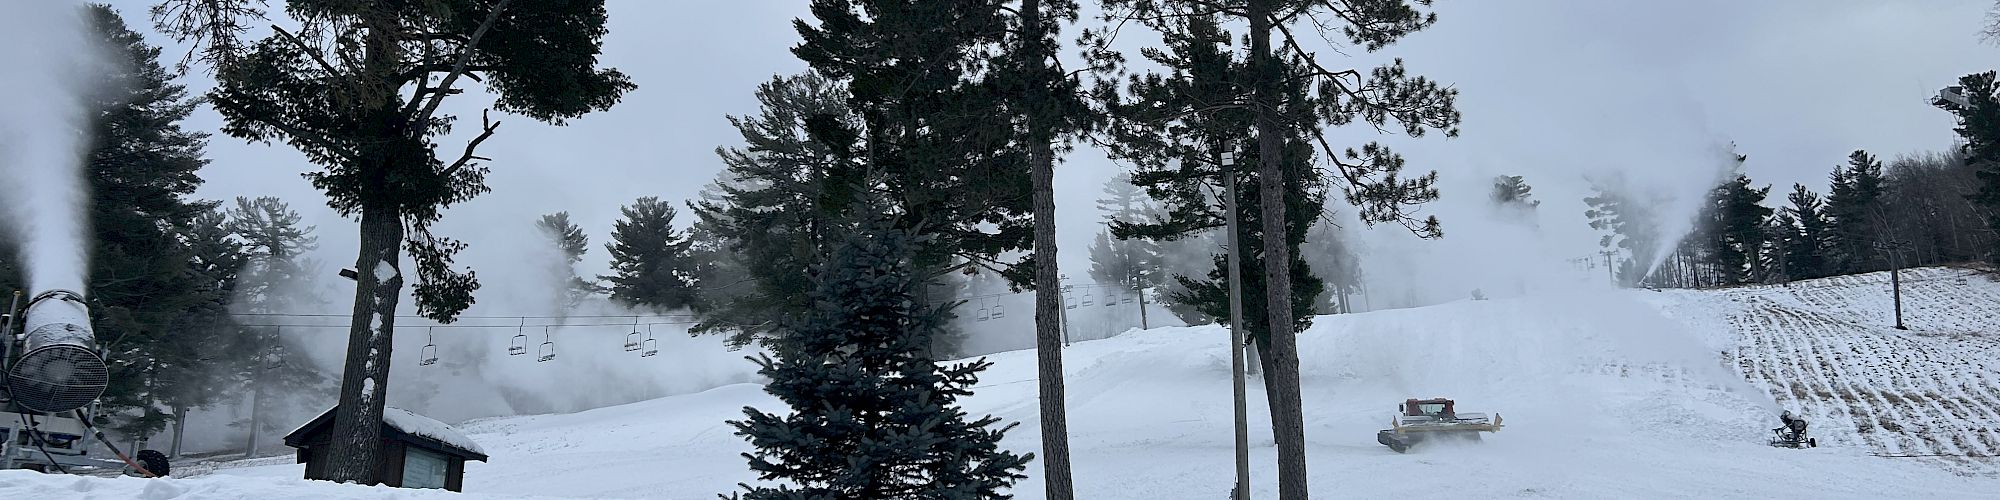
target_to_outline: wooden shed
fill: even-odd
[[[385,409],[382,427],[383,453],[375,476],[386,486],[412,488],[440,488],[456,492],[462,490],[466,460],[486,461],[488,457],[477,444],[449,425],[408,411],[391,407]],[[304,478],[310,480],[327,480],[328,453],[336,408],[328,410],[285,437],[285,444],[298,449],[298,462],[306,465]]]

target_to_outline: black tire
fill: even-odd
[[[165,477],[169,475],[170,471],[170,464],[167,456],[156,450],[140,450],[135,457],[135,461],[148,472],[160,477]]]

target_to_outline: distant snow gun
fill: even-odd
[[[21,325],[18,336],[12,335],[13,329],[8,328],[9,338],[0,343],[0,354],[18,353],[18,357],[0,355],[0,360],[12,361],[5,369],[5,389],[14,404],[32,411],[55,414],[84,408],[100,398],[108,383],[107,367],[96,346],[96,340],[89,321],[89,313],[81,294],[67,290],[47,290],[35,296],[17,320],[10,317],[9,322]]]
[[[1780,416],[1781,427],[1773,429],[1774,435],[1768,442],[1771,446],[1791,448],[1805,448],[1816,447],[1817,443],[1815,439],[1807,435],[1808,423],[1804,418],[1795,416],[1791,411],[1786,410]]]

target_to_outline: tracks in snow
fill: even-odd
[[[1750,382],[1762,384],[1779,404],[1811,419],[1820,440],[1867,446],[1877,454],[1927,462],[1966,475],[2000,476],[2000,377],[1994,373],[2000,366],[2000,284],[1985,276],[1963,270],[1931,268],[1906,271],[1903,282],[1906,331],[1896,330],[1887,273],[1839,277],[1784,286],[1749,287],[1718,292],[1738,305],[1723,314],[1741,336],[1737,348],[1725,354]]]

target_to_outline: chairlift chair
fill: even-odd
[[[997,303],[992,306],[991,314],[989,319],[999,319],[1004,318],[1004,313],[1003,304]]]
[[[1093,305],[1093,295],[1087,291],[1083,296],[1081,303],[1082,306],[1088,306]]]
[[[550,336],[550,330],[551,326],[545,326],[545,342],[541,344],[538,353],[537,362],[546,362],[555,359],[555,346]]]
[[[420,349],[420,357],[419,366],[425,366],[433,365],[438,362],[437,347],[434,342],[434,326],[427,328],[427,344]]]
[[[653,339],[652,329],[652,325],[648,323],[648,330],[646,339],[642,343],[641,357],[650,357],[656,355],[658,352],[657,340]]]
[[[524,328],[525,319],[522,319],[522,325],[517,326],[517,334],[511,340],[507,351],[510,356],[526,354],[526,345],[528,338],[524,332]]]
[[[1130,304],[1134,301],[1134,297],[1130,295],[1125,296],[1121,297],[1120,303],[1126,304]]]
[[[981,298],[980,303],[981,307],[975,310],[974,319],[977,321],[987,321],[992,318],[991,312],[985,304],[985,300]]]
[[[626,352],[633,352],[638,349],[638,316],[632,316],[632,332],[626,335]]]

